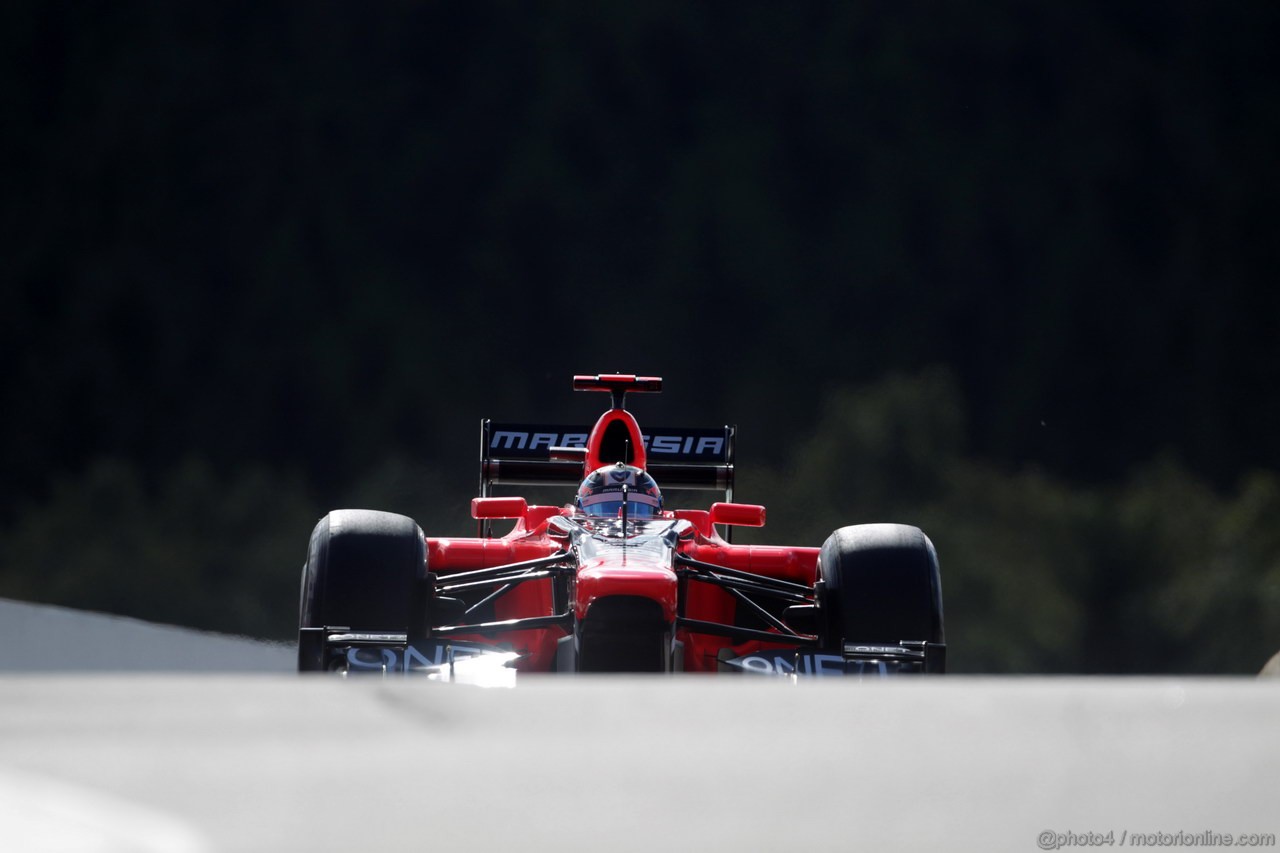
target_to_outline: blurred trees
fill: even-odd
[[[264,470],[244,470],[228,478],[217,477],[207,464],[191,460],[166,473],[154,487],[147,487],[131,464],[104,459],[91,466],[81,478],[56,484],[50,502],[28,509],[0,541],[0,595],[125,614],[155,621],[264,636],[287,637],[282,613],[296,607],[299,570],[305,555],[305,543],[298,544],[317,516],[301,487]]]
[[[18,520],[0,535],[0,596],[124,614],[155,621],[282,639],[293,637],[297,626],[298,585],[311,528],[328,507],[319,507],[301,480],[258,466],[244,466],[220,475],[204,460],[188,459],[148,483],[133,464],[106,458],[91,465],[82,476],[54,483],[49,500],[23,507]],[[379,508],[402,512],[466,533],[469,503],[429,491],[433,473],[418,463],[388,458],[351,487],[343,506]]]
[[[965,619],[973,668],[1106,668],[1108,648],[1142,646],[1158,588],[1166,609],[1198,614],[1170,653],[1171,667],[1220,665],[1225,652],[1194,643],[1222,619],[1280,646],[1258,578],[1276,550],[1266,528],[1280,456],[1280,347],[1275,343],[1279,113],[1275,5],[997,3],[988,7],[649,3],[605,7],[515,3],[266,6],[236,0],[200,8],[140,0],[76,7],[23,0],[0,11],[0,97],[5,105],[1,362],[0,592],[70,600],[96,586],[206,576],[223,535],[178,523],[179,493],[258,552],[254,579],[278,572],[272,536],[358,495],[407,501],[429,528],[451,527],[472,486],[475,422],[482,416],[585,422],[595,405],[566,391],[569,373],[616,370],[664,374],[670,391],[633,407],[647,423],[740,423],[744,479],[758,470],[776,520],[797,495],[787,485],[839,469],[853,518],[918,512],[965,546],[940,546],[963,601],[1001,614],[987,624]],[[100,605],[275,633],[292,617],[220,609],[239,577],[200,614],[142,588],[101,594]],[[104,489],[123,518],[108,532],[87,512]],[[110,580],[110,554],[127,555],[139,578]],[[51,543],[83,548],[75,581]],[[1027,564],[1019,593],[1006,577],[1017,556]],[[418,498],[393,483],[396,469],[414,476]],[[1002,549],[1000,560],[964,562],[981,547]],[[1009,634],[1039,639],[1015,653],[1003,645]],[[1204,528],[1191,540],[1171,510]],[[795,446],[818,423],[811,456]],[[782,530],[821,537],[817,521]],[[174,562],[163,555],[179,541],[192,552]]]
[[[1280,542],[1275,522],[1280,516],[1280,478],[1273,472],[1253,472],[1227,493],[1218,493],[1173,460],[1155,458],[1118,483],[1101,486],[1072,485],[1034,468],[1009,473],[964,454],[964,409],[949,373],[936,369],[917,374],[891,376],[871,387],[833,394],[808,440],[798,446],[791,466],[744,482],[743,500],[765,499],[770,504],[769,525],[751,538],[756,541],[820,543],[831,530],[852,522],[895,521],[922,526],[940,552],[951,661],[957,670],[983,672],[1200,673],[1257,672],[1280,638]]]

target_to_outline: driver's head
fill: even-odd
[[[587,515],[599,517],[616,517],[620,515],[624,496],[627,503],[627,515],[631,518],[652,518],[662,510],[662,496],[654,479],[639,468],[619,463],[594,470],[582,483],[577,494],[577,506]]]

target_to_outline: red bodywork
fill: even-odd
[[[451,573],[492,567],[550,556],[562,548],[562,543],[549,536],[547,520],[551,515],[572,515],[572,507],[529,506],[527,515],[516,520],[514,530],[500,538],[427,538],[430,570],[443,578]],[[715,534],[706,510],[675,510],[669,516],[690,521],[698,532],[680,544],[680,552],[698,561],[810,586],[815,583],[818,548],[729,544]],[[655,599],[673,622],[678,605],[679,585],[672,567],[628,555],[629,559],[582,564],[578,570],[574,606],[580,619],[585,618],[592,602],[609,595],[632,595]],[[500,637],[525,656],[515,667],[526,672],[549,671],[555,654],[556,641],[567,633],[561,628],[513,631]],[[551,580],[523,584],[494,602],[497,621],[553,614]],[[702,584],[688,584],[684,611],[689,618],[732,625],[737,604],[726,590]],[[676,638],[685,644],[685,670],[692,672],[717,670],[717,656],[727,644],[724,637],[679,631]],[[767,642],[755,641],[731,647],[741,656],[771,645]],[[492,637],[463,636],[456,639],[490,644]]]
[[[610,596],[628,596],[655,601],[667,622],[674,625],[678,612],[687,620],[733,625],[740,604],[728,590],[712,585],[680,580],[674,563],[645,550],[609,551],[578,562],[569,604],[579,620],[588,619],[593,603]],[[427,538],[427,568],[446,584],[450,574],[537,560],[564,550],[567,543],[550,522],[555,516],[574,517],[575,507],[526,506],[520,498],[490,497],[473,500],[473,514],[478,518],[513,518],[515,527],[502,537]],[[699,562],[810,587],[815,583],[818,548],[730,544],[719,536],[712,518],[718,523],[762,525],[764,508],[734,504],[718,504],[711,509],[666,509],[661,518],[684,523],[674,551]],[[597,377],[574,377],[575,389],[614,391],[615,408],[605,412],[590,433],[582,460],[582,475],[620,460],[645,469],[645,446],[637,420],[621,406],[620,391],[659,391],[661,379],[610,375]],[[496,635],[453,634],[454,640],[490,644],[499,643],[522,655],[515,668],[526,673],[552,670],[558,641],[568,633],[559,626],[514,630]],[[683,668],[689,672],[717,671],[719,655],[727,648],[739,656],[766,648],[791,647],[781,633],[777,644],[759,638],[735,645],[726,636],[702,633],[682,627],[675,630],[675,639],[683,644]],[[556,614],[552,581],[546,579],[519,584],[493,602],[495,622]],[[619,460],[617,430],[626,429],[629,458]]]

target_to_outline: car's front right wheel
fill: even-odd
[[[397,514],[371,510],[347,509],[332,511],[317,522],[312,534],[302,575],[299,611],[299,628],[340,627],[354,631],[406,632],[410,625],[415,583],[426,574],[426,545],[422,529],[410,518]],[[300,630],[298,671],[323,670],[322,648],[303,642]]]

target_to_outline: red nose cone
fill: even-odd
[[[601,598],[611,596],[631,596],[651,599],[661,606],[666,621],[675,622],[678,585],[676,575],[671,569],[649,555],[636,551],[595,560],[584,564],[577,574],[576,591],[576,606],[578,619],[585,618],[591,603]]]

